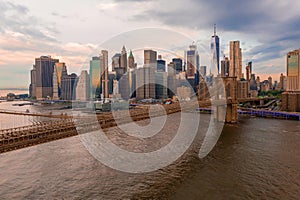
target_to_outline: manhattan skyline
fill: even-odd
[[[297,10],[297,2],[293,2],[294,6],[290,6],[291,1],[280,2],[266,1],[262,3],[257,1],[245,2],[237,2],[229,0],[220,4],[216,1],[205,2],[201,1],[190,1],[183,7],[183,2],[175,1],[171,4],[161,1],[89,1],[84,3],[79,1],[65,2],[54,1],[50,2],[45,2],[43,6],[38,5],[37,1],[0,1],[1,18],[0,41],[1,51],[0,68],[3,72],[0,76],[0,88],[27,88],[30,79],[28,71],[32,66],[33,59],[40,55],[50,55],[54,58],[58,58],[67,64],[70,72],[78,72],[82,69],[88,69],[90,57],[100,54],[101,44],[114,36],[137,29],[150,28],[160,28],[181,33],[195,41],[201,48],[199,50],[201,65],[211,66],[209,58],[206,54],[210,52],[210,42],[213,31],[213,24],[217,24],[220,41],[220,57],[229,56],[228,47],[230,40],[240,40],[243,53],[243,59],[242,68],[244,73],[247,62],[253,61],[254,73],[260,76],[263,81],[270,75],[277,81],[281,73],[286,74],[286,53],[298,48],[299,21],[300,15]],[[178,49],[184,51],[190,43],[179,44]],[[131,50],[131,44],[124,43],[127,48]],[[131,7],[132,11],[124,9]],[[228,12],[229,7],[232,12]],[[279,12],[285,10],[289,12]]]

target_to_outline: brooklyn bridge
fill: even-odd
[[[262,104],[262,102],[268,102],[273,100],[275,98],[258,98],[240,99],[235,102],[230,98],[225,101],[221,100],[209,100],[181,103],[175,103],[167,105],[161,105],[163,108],[150,111],[151,105],[145,105],[138,107],[135,106],[133,109],[129,109],[129,113],[130,117],[128,117],[128,110],[124,111],[120,110],[116,111],[118,113],[117,117],[111,112],[103,112],[91,115],[69,115],[63,114],[57,115],[50,113],[46,114],[40,113],[18,112],[14,111],[0,110],[0,114],[8,115],[12,116],[19,115],[33,117],[37,118],[41,117],[46,120],[33,122],[31,125],[4,129],[0,130],[0,153],[22,148],[72,136],[78,135],[78,129],[88,132],[96,130],[100,127],[104,130],[111,127],[117,126],[117,124],[126,123],[143,120],[158,116],[180,112],[188,112],[205,111],[209,110],[214,112],[214,119],[224,121],[228,123],[235,123],[237,120],[237,102],[253,102],[257,104]]]

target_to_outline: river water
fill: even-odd
[[[226,125],[214,149],[203,159],[198,158],[198,154],[206,127],[202,126],[193,143],[186,153],[172,164],[168,166],[153,172],[134,174],[122,172],[109,168],[94,158],[86,149],[78,136],[55,141],[6,153],[0,155],[0,199],[150,199],[281,199],[300,199],[300,121],[292,121],[256,118],[240,118],[239,123],[234,125]],[[167,144],[173,136],[172,131],[181,114],[173,114],[168,117],[171,123],[166,123],[166,129],[156,136],[148,140],[131,141],[115,128],[108,132],[109,137],[117,144],[125,147],[128,143],[135,146],[127,146],[132,151],[138,150],[143,147],[147,147],[147,150],[153,150]],[[206,124],[209,120],[209,115],[201,115],[202,124]]]

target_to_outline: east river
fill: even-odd
[[[135,174],[122,172],[106,166],[92,156],[84,146],[79,136],[72,137],[13,151],[6,153],[0,154],[0,199],[294,199],[300,199],[300,121],[293,121],[246,117],[239,119],[239,124],[227,125],[223,129],[222,134],[213,150],[205,157],[201,159],[197,156],[207,127],[201,126],[195,140],[185,154],[168,166],[152,172]],[[167,144],[174,137],[173,129],[180,118],[180,114],[173,114],[168,116],[168,120],[162,132],[148,139],[138,140],[125,136],[114,127],[106,133],[114,143],[128,150],[138,152],[142,150],[153,151]],[[14,117],[6,117],[1,115],[1,128],[9,126]],[[38,107],[30,106],[9,108],[12,109],[29,109],[38,111]],[[209,120],[209,115],[201,115],[201,123],[207,124]],[[26,124],[28,119],[21,118],[12,125]],[[0,108],[8,107],[8,103],[1,102]],[[141,125],[147,125],[147,121],[137,123]]]

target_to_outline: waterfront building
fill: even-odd
[[[35,93],[36,99],[51,98],[53,97],[53,75],[55,63],[60,62],[58,61],[60,60],[51,58],[51,56],[42,56],[40,57],[35,59],[35,62],[33,72],[32,70],[34,80],[33,83],[35,82],[35,86],[33,85],[32,90],[35,87],[35,91],[31,93]]]
[[[216,25],[214,25],[214,34],[211,39],[211,60],[212,64],[211,67],[211,71],[214,75],[218,76],[216,75],[220,74],[220,43],[219,38],[216,34]]]
[[[76,98],[76,89],[78,78],[76,74],[75,73],[71,73],[73,74],[67,75],[62,77],[61,88],[61,99],[64,100],[75,100]]]
[[[287,91],[300,91],[300,57],[299,53],[300,49],[299,50],[295,50],[287,53]]]
[[[249,82],[245,80],[238,80],[237,83],[237,98],[248,98],[249,94],[248,96],[249,92]]]
[[[229,76],[232,77],[237,77],[237,80],[240,80],[242,77],[242,51],[240,47],[240,41],[230,41],[230,65]]]
[[[287,53],[287,82],[287,87],[286,91],[282,95],[282,109],[287,111],[296,112],[300,112],[300,54],[300,48],[299,50],[295,50]]]
[[[88,101],[90,96],[90,85],[89,87],[90,82],[90,78],[88,72],[86,70],[82,70],[80,75],[78,81],[76,89],[76,100],[84,101]]]

